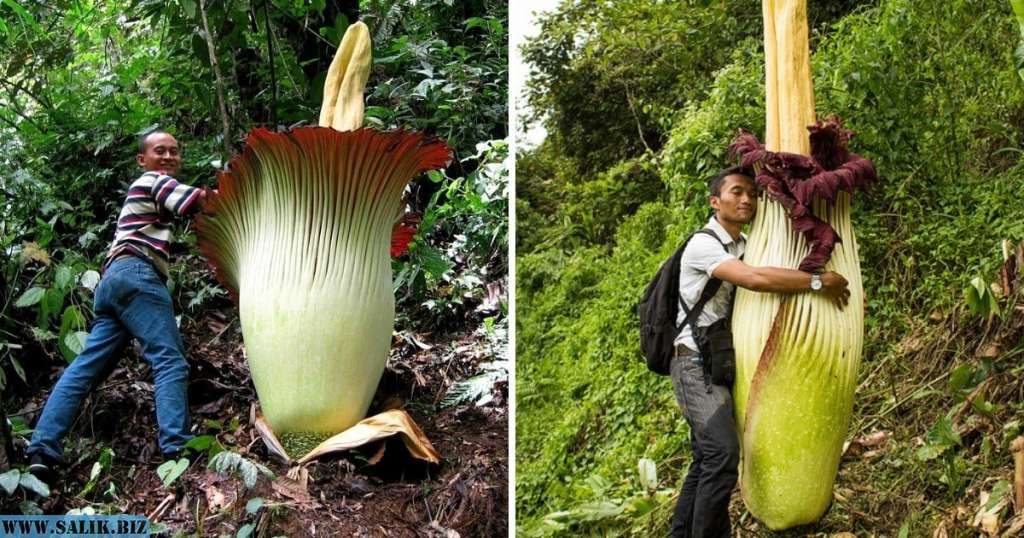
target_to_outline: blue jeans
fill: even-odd
[[[143,356],[153,370],[156,411],[159,428],[159,447],[164,454],[182,449],[190,438],[187,393],[189,368],[184,355],[184,346],[175,322],[171,298],[166,287],[154,268],[144,260],[129,256],[115,261],[107,269],[95,291],[94,306],[95,320],[82,352],[64,371],[49,397],[39,419],[27,452],[31,454],[39,453],[59,461],[62,457],[61,440],[70,428],[86,395],[114,369],[123,350],[134,336],[140,342]]]

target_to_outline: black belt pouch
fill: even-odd
[[[710,372],[711,382],[716,385],[731,386],[735,378],[735,353],[732,340],[731,324],[729,318],[723,318],[706,327],[699,327],[696,340],[702,356],[705,370]]]

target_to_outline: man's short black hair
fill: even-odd
[[[710,196],[721,196],[721,188],[724,182],[725,178],[731,175],[741,175],[750,178],[752,183],[754,180],[754,176],[751,169],[736,165],[722,170],[714,177],[710,180],[708,185]]]
[[[171,134],[166,131],[162,129],[158,128],[153,129],[144,131],[139,135],[138,140],[138,153],[141,154],[145,153],[146,145],[146,141],[148,137],[154,134]]]

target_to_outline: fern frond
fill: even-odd
[[[440,403],[440,407],[448,407],[467,402],[473,402],[479,405],[491,392],[496,383],[508,378],[509,360],[499,360],[486,363],[480,365],[483,372],[477,375],[455,383],[451,386]]]

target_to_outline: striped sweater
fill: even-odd
[[[118,219],[115,237],[103,264],[103,270],[116,258],[126,254],[140,257],[151,262],[165,280],[169,275],[171,228],[171,217],[190,214],[200,207],[197,203],[202,189],[180,183],[170,176],[158,171],[146,171],[131,184]]]

